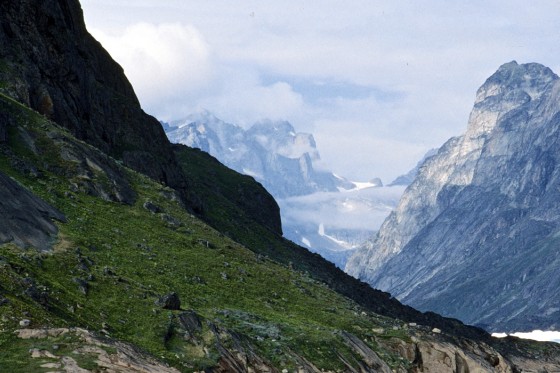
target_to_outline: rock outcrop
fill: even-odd
[[[350,259],[347,269],[349,273],[391,293],[404,302],[422,310],[430,310],[493,330],[519,330],[560,327],[560,276],[557,270],[559,264],[560,202],[558,195],[560,184],[560,80],[550,69],[538,64],[519,64],[512,62],[502,66],[479,88],[466,134],[451,139],[423,164],[415,180],[406,191],[397,208],[386,220],[376,238]]]
[[[17,330],[17,338],[41,341],[42,348],[29,349],[30,357],[38,362],[43,369],[49,369],[59,371],[81,373],[104,371],[119,373],[179,373],[179,370],[175,369],[145,353],[135,346],[130,344],[105,337],[101,337],[87,330],[79,328],[52,328],[48,329],[23,329]],[[65,337],[69,340],[74,340],[74,350],[65,352],[58,351],[58,347],[51,339]],[[78,362],[82,362],[86,358],[91,360],[89,367],[94,364],[95,368],[83,369]]]
[[[62,213],[39,198],[35,196],[22,186],[4,174],[0,172],[0,228],[0,245],[11,242],[22,248],[33,247],[43,251],[49,250],[58,232],[58,229],[52,220],[66,221],[65,217]]]

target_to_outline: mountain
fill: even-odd
[[[169,123],[164,127],[170,142],[179,143],[205,151],[218,159],[227,166],[241,173],[252,176],[277,198],[304,195],[320,191],[336,191],[339,186],[351,186],[348,182],[336,177],[330,173],[315,170],[313,163],[320,159],[313,136],[305,133],[297,133],[291,124],[287,122],[263,121],[255,124],[247,130],[236,125],[227,123],[217,118],[207,111],[203,111],[186,119]]]
[[[0,190],[2,214],[0,257],[0,371],[17,373],[51,371],[96,372],[180,372],[379,371],[444,371],[451,366],[470,371],[518,371],[557,370],[560,365],[560,346],[511,339],[495,340],[484,331],[435,314],[419,312],[341,272],[329,262],[280,237],[278,207],[270,195],[250,177],[235,172],[202,151],[166,142],[133,98],[103,82],[127,80],[108,56],[86,33],[79,4],[76,0],[24,0],[16,2],[0,1],[0,71]],[[25,94],[33,97],[34,82],[51,88],[52,113],[47,97],[38,107]],[[103,96],[116,105],[105,107],[108,117],[96,112]],[[144,166],[134,163],[142,159],[156,168],[142,173]],[[100,89],[88,99],[75,92],[87,94],[89,89]],[[158,157],[158,144],[171,151]],[[116,140],[114,134],[127,134],[131,139]],[[70,79],[72,70],[80,77],[69,86]],[[57,107],[69,109],[66,115],[57,115]],[[97,61],[106,61],[96,70],[89,67]],[[115,141],[130,145],[119,151]],[[83,45],[97,46],[83,51]]]
[[[385,221],[376,237],[350,259],[346,268],[349,273],[385,291],[389,291],[400,300],[422,310],[430,310],[496,331],[554,330],[560,327],[560,290],[558,239],[560,232],[560,206],[557,192],[560,187],[560,81],[549,68],[533,63],[521,65],[511,62],[502,66],[478,90],[466,133],[450,140],[422,165],[415,180],[406,190],[398,206]]]

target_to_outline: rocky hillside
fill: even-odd
[[[559,329],[560,311],[558,238],[560,231],[560,206],[557,192],[560,186],[560,80],[550,69],[538,64],[519,64],[512,62],[502,66],[479,89],[466,133],[450,140],[423,164],[415,180],[406,191],[397,208],[384,223],[376,238],[351,259],[347,267],[348,272],[392,294],[404,302],[422,310],[430,310],[493,330]]]

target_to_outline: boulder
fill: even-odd
[[[51,249],[54,240],[59,230],[52,220],[65,222],[66,218],[62,213],[33,194],[6,175],[0,172],[0,244],[11,242],[22,248],[34,248],[40,251],[47,251]]]
[[[179,297],[177,293],[173,292],[160,297],[157,301],[156,299],[155,304],[163,308],[163,309],[174,310],[179,310],[181,309],[181,305]]]

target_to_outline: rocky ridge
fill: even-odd
[[[560,141],[560,85],[558,77],[549,69],[539,64],[519,64],[512,62],[502,66],[479,88],[466,134],[451,139],[423,164],[415,180],[405,192],[397,208],[386,220],[377,236],[348,261],[347,271],[377,287],[390,292],[399,299],[422,310],[431,310],[494,330],[530,330],[534,328],[559,328],[558,253],[555,249],[560,229],[559,206],[556,192],[560,186]]]
[[[190,210],[204,217],[205,212],[199,196],[195,195],[189,187],[189,182],[177,162],[172,146],[158,121],[143,111],[132,87],[121,68],[95,39],[87,32],[80,3],[74,0],[23,1],[0,1],[0,92],[13,98],[66,128],[77,138],[99,149],[127,166],[175,189]],[[266,213],[270,227],[281,227],[280,218],[276,207]],[[4,135],[4,130],[0,126],[0,140]]]

